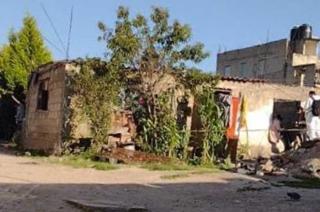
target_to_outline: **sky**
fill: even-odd
[[[116,9],[121,5],[128,7],[132,16],[138,13],[149,16],[152,6],[166,7],[169,11],[171,20],[177,20],[191,26],[193,33],[191,42],[199,41],[205,44],[206,50],[210,53],[210,57],[196,66],[208,72],[214,72],[216,68],[216,56],[218,51],[230,50],[258,44],[278,39],[288,38],[291,27],[305,23],[312,24],[314,35],[320,35],[320,0],[314,0],[193,0],[1,0],[0,15],[0,46],[7,42],[8,33],[12,28],[19,31],[24,15],[29,14],[34,16],[44,37],[52,43],[45,42],[53,53],[55,60],[65,59],[65,54],[57,50],[54,46],[59,46],[59,41],[42,8],[41,3],[45,7],[63,42],[67,44],[67,38],[71,8],[74,7],[73,21],[70,48],[70,58],[87,57],[103,57],[105,47],[103,43],[96,41],[100,33],[97,27],[97,22],[101,21],[113,29],[116,18]]]

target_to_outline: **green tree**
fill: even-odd
[[[143,149],[158,154],[163,154],[172,157],[178,156],[179,150],[182,140],[186,140],[185,135],[182,135],[178,127],[176,117],[169,102],[170,91],[164,91],[160,94],[155,93],[155,78],[160,79],[167,72],[175,71],[177,76],[181,74],[181,70],[189,69],[187,65],[199,63],[210,55],[204,49],[204,45],[201,43],[190,44],[192,34],[189,26],[178,21],[171,22],[168,11],[164,8],[154,7],[149,18],[139,14],[131,18],[128,8],[120,6],[117,13],[117,20],[114,29],[111,29],[101,22],[97,24],[102,33],[98,40],[105,42],[106,48],[106,55],[108,63],[108,69],[125,77],[120,78],[124,86],[130,85],[131,82],[139,82],[140,86],[136,86],[128,90],[137,89],[140,97],[143,98],[144,103],[142,107],[138,104],[139,109],[135,114],[139,113],[138,119],[140,144]],[[128,76],[124,70],[130,70]],[[189,142],[184,142],[184,147]],[[127,79],[130,83],[125,83]]]
[[[32,16],[28,15],[23,19],[23,26],[19,32],[10,31],[9,36],[9,42],[7,45],[3,46],[0,52],[0,69],[8,90],[13,90],[17,85],[21,85],[25,88],[27,84],[28,77],[30,72],[34,70],[40,65],[48,62],[52,60],[52,57],[50,52],[45,45],[41,34],[39,30],[35,19]]]
[[[192,35],[190,27],[177,21],[170,23],[168,10],[157,7],[153,8],[149,21],[145,16],[140,15],[130,18],[129,10],[121,5],[117,13],[117,20],[114,30],[110,30],[106,25],[101,22],[98,23],[98,27],[102,32],[102,36],[99,37],[99,40],[105,41],[107,50],[106,54],[111,63],[111,67],[118,69],[129,68],[133,70],[148,71],[164,71],[172,69],[186,68],[188,62],[199,63],[210,55],[204,51],[204,45],[201,43],[190,44],[190,40]]]

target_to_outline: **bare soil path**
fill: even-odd
[[[71,212],[80,210],[66,203],[65,199],[95,200],[109,202],[119,202],[129,205],[143,205],[151,211],[161,212],[178,211],[188,212],[235,211],[239,212],[244,211],[295,211],[299,212],[304,211],[316,212],[320,210],[320,190],[297,189],[285,187],[274,187],[269,184],[258,179],[242,175],[225,172],[198,174],[174,178],[162,177],[182,172],[150,171],[134,167],[123,167],[117,170],[105,171],[100,171],[92,169],[75,169],[70,167],[47,163],[29,158],[16,156],[0,152],[0,211],[29,212],[51,212],[62,211]],[[295,202],[287,200],[286,192],[297,192],[302,195],[302,200]],[[238,191],[246,187],[263,188],[259,191]]]

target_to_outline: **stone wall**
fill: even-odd
[[[271,150],[271,145],[268,140],[268,130],[273,112],[274,102],[278,100],[300,101],[303,106],[308,97],[308,92],[316,89],[308,87],[299,87],[285,86],[273,84],[246,82],[240,82],[223,80],[219,82],[218,87],[232,89],[232,95],[237,96],[241,95],[246,97],[248,101],[247,128],[241,128],[239,133],[240,141],[240,145],[248,144],[250,148],[249,149],[252,157],[263,156],[270,156]],[[320,93],[319,88],[315,92]]]
[[[26,114],[24,132],[24,136],[22,144],[25,149],[29,149],[42,150],[48,153],[59,153],[61,144],[61,139],[63,123],[62,124],[65,86],[65,63],[54,63],[54,64],[41,67],[32,75],[28,91],[26,103]],[[38,108],[39,89],[40,83],[44,80],[48,80],[48,107],[46,111]]]

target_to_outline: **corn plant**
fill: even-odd
[[[201,91],[198,96],[198,100],[199,104],[198,106],[198,110],[203,128],[203,132],[202,153],[201,162],[204,164],[208,163],[212,163],[215,159],[215,149],[218,145],[223,139],[225,131],[225,128],[223,120],[221,117],[223,112],[220,108],[215,101],[214,92],[211,88],[204,87]]]

